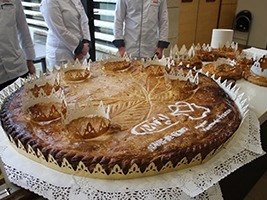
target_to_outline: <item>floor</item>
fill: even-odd
[[[249,193],[244,199],[245,200],[267,200],[267,169],[264,174],[254,187],[252,189]]]

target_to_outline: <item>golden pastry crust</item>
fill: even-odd
[[[57,120],[61,118],[61,114],[57,111],[61,109],[61,105],[62,104],[58,103],[51,104],[51,102],[43,102],[41,103],[36,104],[33,106],[29,107],[29,113],[30,119],[34,122],[43,122]]]
[[[197,70],[202,68],[203,64],[201,60],[196,57],[190,60],[184,61],[177,61],[176,63],[177,65],[181,65],[188,68],[192,69],[196,68],[194,69],[198,69]]]
[[[230,139],[241,123],[241,117],[237,106],[217,83],[205,75],[199,74],[199,81],[198,85],[189,81],[175,80],[166,81],[163,76],[151,76],[149,69],[145,70],[141,67],[137,67],[131,70],[120,73],[113,71],[104,73],[98,65],[93,65],[92,70],[93,77],[82,82],[66,82],[62,79],[61,86],[64,91],[67,105],[77,102],[84,106],[90,100],[95,106],[101,101],[106,105],[110,105],[110,121],[100,118],[94,119],[88,118],[79,118],[65,126],[60,119],[47,123],[33,123],[22,108],[22,99],[29,97],[23,87],[8,97],[3,105],[0,114],[3,128],[7,134],[18,146],[19,140],[25,148],[30,145],[35,153],[39,150],[47,160],[51,155],[60,167],[65,159],[70,163],[72,168],[76,170],[81,161],[89,172],[93,172],[99,163],[108,176],[116,165],[122,169],[122,174],[129,174],[129,169],[135,165],[141,170],[139,176],[146,175],[146,168],[153,162],[159,172],[169,161],[174,169],[179,162],[185,159],[190,163],[196,156],[201,155],[202,161],[210,154],[218,149]],[[184,70],[185,74],[190,70]],[[100,126],[103,122],[106,126]]]
[[[153,76],[163,76],[164,74],[164,72],[165,66],[157,65],[150,65],[146,67],[145,66],[144,70],[148,75]]]
[[[237,58],[237,55],[240,53],[234,49],[230,47],[228,47],[228,48],[224,46],[223,48],[215,49],[212,50],[214,54],[216,54],[218,57],[223,58],[227,58],[232,59],[232,60]]]
[[[87,68],[85,69],[74,69],[66,71],[63,73],[64,79],[67,81],[82,81],[86,79],[91,75],[89,69]]]
[[[257,75],[252,72],[251,73],[250,67],[246,67],[248,68],[245,68],[243,76],[244,78],[245,79],[250,82],[257,85],[267,87],[267,77]]]
[[[196,55],[197,59],[198,59],[204,62],[209,62],[216,61],[219,57],[219,55],[215,52],[214,51],[210,51],[198,50],[197,52],[196,50]]]
[[[244,69],[249,68],[251,67],[253,63],[253,59],[249,59],[244,57],[245,58],[238,58],[237,61],[237,65],[240,65],[242,69],[246,70]]]
[[[242,68],[238,65],[232,66],[228,64],[221,64],[217,66],[216,65],[215,63],[209,63],[205,65],[202,68],[203,73],[205,73],[209,72],[210,75],[212,75],[214,74],[216,78],[222,77],[220,78],[223,80],[230,79],[237,80],[242,78],[242,74],[243,72]]]
[[[262,56],[258,61],[254,61],[254,63],[250,65],[246,65],[246,67],[244,67],[244,72],[243,77],[250,82],[255,84],[261,86],[267,87],[267,78],[266,74],[267,66],[267,58],[266,56]]]
[[[103,64],[104,69],[110,71],[115,71],[124,70],[130,67],[131,63],[127,61],[116,61],[112,62],[107,62]]]

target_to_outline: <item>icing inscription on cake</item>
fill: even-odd
[[[152,152],[154,151],[161,146],[162,146],[167,143],[180,136],[186,132],[191,129],[186,127],[182,127],[182,128],[167,135],[166,135],[162,138],[153,142],[148,146],[148,150]],[[139,129],[146,131],[146,132],[136,134],[139,135],[148,134],[152,134],[160,131],[164,131],[168,128],[175,124],[175,125],[179,123],[179,121],[178,121],[174,123],[170,123],[170,118],[166,117],[167,120],[165,124],[160,123],[158,120],[154,120],[153,123],[144,125]],[[227,110],[221,114],[217,115],[217,117],[214,121],[207,125],[208,122],[206,120],[202,122],[198,125],[193,128],[198,129],[205,131],[211,130],[211,129],[214,125],[220,122],[227,116],[232,112],[229,108],[228,110]],[[185,114],[192,120],[199,120],[205,118],[208,114],[205,112],[209,112],[209,108],[205,108],[208,110],[203,112],[201,117],[197,118],[192,117],[190,114]],[[159,126],[163,126],[168,124],[170,126],[163,128],[158,131],[155,129]],[[132,133],[134,134],[138,133],[133,130],[132,129]],[[181,115],[183,115],[183,112],[181,112]],[[176,112],[176,116],[179,115]]]
[[[169,128],[173,126],[178,124],[180,121],[173,121],[167,116],[163,114],[158,114],[158,117],[153,117],[151,121],[153,122],[148,122],[148,120],[142,122],[134,127],[131,131],[132,134],[138,135],[153,134],[155,133],[164,131]],[[192,120],[196,120],[204,118],[210,111],[210,109],[200,106],[196,105],[195,103],[181,102],[176,102],[175,104],[167,106],[171,112],[169,114],[175,117],[180,115],[184,115],[189,117]],[[195,109],[203,110],[202,114],[199,116],[195,116],[196,114]]]
[[[219,122],[223,119],[229,114],[230,114],[231,110],[229,109],[223,113],[220,115],[219,115],[217,119],[216,119],[205,128],[202,129],[206,131],[211,129],[215,124]]]
[[[169,135],[167,135],[160,139],[152,143],[148,146],[148,150],[152,152],[156,150],[159,147],[164,145],[165,144],[166,144],[171,141],[175,138],[180,136],[185,133],[185,132],[189,130],[188,128],[184,127],[180,129],[174,132],[173,132]]]

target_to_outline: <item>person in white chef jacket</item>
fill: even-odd
[[[89,58],[89,53],[90,35],[88,22],[88,18],[86,14],[83,6],[80,0],[42,0],[40,10],[48,27],[48,33],[46,45],[46,56],[47,66],[51,69],[55,66],[59,66],[63,63],[70,61],[73,63],[78,58],[81,62],[85,59]]]
[[[114,39],[113,43],[118,49],[120,56],[124,56],[125,52],[133,57],[140,58],[152,58],[156,53],[160,59],[163,54],[163,49],[168,47],[169,44],[168,39],[168,19],[167,0],[117,0],[115,12]]]
[[[32,60],[35,58],[35,53],[33,44],[24,12],[21,1],[15,0],[0,0],[0,90],[1,90],[14,82],[17,78],[22,77],[27,77],[28,74],[35,74],[35,68]]]

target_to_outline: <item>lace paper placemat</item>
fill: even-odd
[[[101,199],[110,200],[114,199],[118,200],[131,199],[156,200],[161,199],[178,200],[176,199],[193,200],[203,200],[201,199],[210,200],[218,200],[223,199],[219,184],[218,183],[195,197],[191,197],[185,193],[184,193],[182,189],[178,187],[174,180],[168,180],[168,177],[148,177],[139,179],[123,180],[122,181],[102,180],[80,177],[62,173],[46,167],[25,157],[17,152],[13,147],[8,144],[9,142],[7,138],[3,136],[3,131],[1,127],[0,133],[2,141],[0,145],[0,154],[3,160],[7,175],[10,181],[20,186],[46,198],[53,200],[74,200],[78,199],[82,200]],[[153,184],[153,180],[157,180],[157,183]]]
[[[254,113],[249,112],[242,124],[231,141],[215,156],[207,162],[197,166],[186,169],[160,175],[156,176],[125,180],[106,180],[87,178],[65,174],[46,167],[25,157],[17,152],[9,143],[1,127],[1,138],[0,151],[9,179],[16,184],[32,191],[49,199],[129,199],[208,199],[223,199],[218,182],[222,179],[242,166],[265,154],[261,147],[259,127],[259,123]]]

